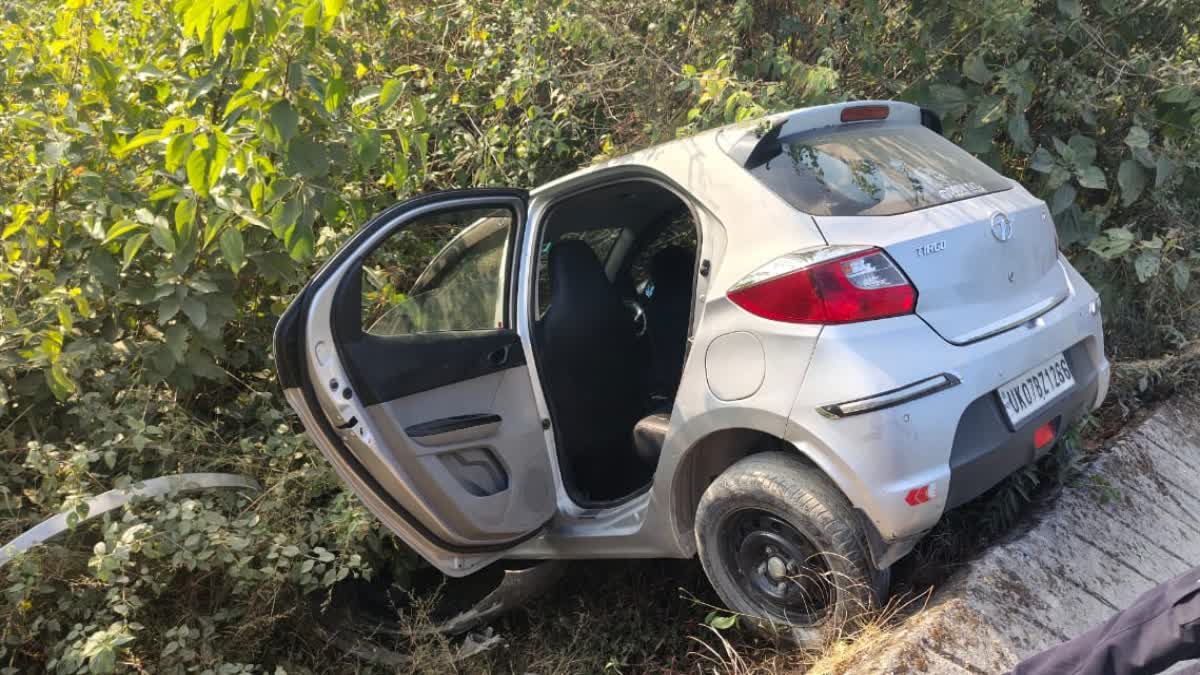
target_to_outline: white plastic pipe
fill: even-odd
[[[252,479],[241,475],[224,473],[188,473],[154,478],[136,483],[127,488],[110,490],[87,500],[88,514],[82,522],[123,506],[135,497],[153,497],[179,491],[204,490],[218,488],[243,488],[257,491],[261,487]],[[0,551],[0,567],[27,550],[68,529],[68,513],[60,513],[43,521],[6,544]]]

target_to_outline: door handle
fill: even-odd
[[[504,346],[489,353],[487,357],[488,361],[494,366],[499,367],[505,365],[508,361],[510,346]]]

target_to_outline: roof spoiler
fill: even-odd
[[[751,170],[768,162],[782,153],[782,144],[779,139],[785,126],[790,118],[790,113],[773,118],[765,119],[734,142],[727,150],[730,157],[747,170]],[[929,108],[920,108],[919,115],[921,125],[940,135],[944,135],[943,126],[940,116]]]

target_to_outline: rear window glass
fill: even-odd
[[[780,138],[779,154],[764,163],[748,169],[752,174],[796,209],[816,216],[882,216],[898,214],[1010,188],[1011,184],[999,174],[950,141],[923,127],[863,123]]]

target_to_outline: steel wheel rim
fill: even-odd
[[[836,591],[831,582],[832,573],[826,558],[812,541],[784,519],[765,510],[751,508],[737,511],[726,517],[719,531],[723,561],[741,591],[765,616],[796,626],[812,626],[824,620],[832,608]]]

